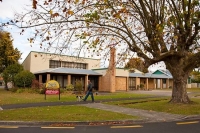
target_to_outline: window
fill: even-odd
[[[188,77],[188,84],[191,84],[191,77]]]
[[[71,68],[77,68],[82,69],[86,69],[87,64],[83,63],[69,62],[65,62],[67,61],[63,62],[62,63],[62,67]]]
[[[62,67],[71,68],[73,67],[73,64],[70,62],[62,62]]]
[[[61,67],[61,61],[57,61],[51,60],[50,59],[49,68],[56,68]]]
[[[163,84],[166,84],[166,79],[163,79]]]

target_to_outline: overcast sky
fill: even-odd
[[[24,8],[32,4],[32,0],[3,0],[3,2],[0,2],[0,22],[3,22],[8,21],[8,20],[13,18],[15,12],[20,13],[22,13]],[[14,48],[18,48],[19,51],[22,52],[22,60],[21,58],[20,62],[24,62],[23,61],[27,55],[28,55],[30,51],[41,51],[41,48],[40,50],[39,46],[40,45],[31,47],[29,41],[27,40],[28,36],[28,34],[24,35],[23,36],[19,34],[20,30],[21,29],[13,28],[5,28],[4,30],[9,32],[11,33],[14,40],[13,43]]]
[[[31,6],[32,2],[32,0],[3,0],[3,2],[0,2],[0,22],[4,22],[8,20],[13,18],[15,12],[19,13],[23,13],[23,9],[26,7]],[[29,41],[26,39],[30,36],[28,34],[24,35],[23,36],[19,34],[20,30],[21,29],[14,28],[10,29],[3,29],[11,33],[14,40],[13,43],[13,45],[16,49],[17,47],[19,51],[22,52],[22,59],[19,61],[22,63],[29,53],[31,51],[42,51],[39,45],[33,45],[31,48]],[[158,68],[164,68],[163,64],[159,65],[153,65],[153,67],[151,67],[151,70],[156,70]]]

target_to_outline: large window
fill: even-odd
[[[63,66],[61,67],[72,68],[86,69],[87,65],[86,63],[78,63],[74,62],[60,61],[50,60],[50,63],[49,68],[57,68]]]
[[[82,63],[75,63],[74,66],[74,68],[85,69],[86,69],[86,64]]]
[[[50,68],[56,68],[61,67],[61,61],[50,60],[49,67]]]
[[[71,68],[77,68],[82,69],[86,69],[86,65],[88,64],[83,63],[69,62],[62,62],[62,67]]]
[[[73,62],[62,62],[62,67],[71,68],[73,68]]]

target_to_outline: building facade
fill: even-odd
[[[60,87],[65,88],[69,85],[75,85],[76,80],[81,80],[83,86],[83,90],[87,90],[87,81],[89,80],[93,83],[93,88],[98,91],[112,92],[119,91],[145,90],[169,88],[173,87],[173,79],[170,73],[167,71],[158,70],[153,73],[148,73],[144,74],[136,69],[133,71],[127,69],[117,68],[115,63],[116,55],[115,48],[111,48],[110,53],[110,57],[109,64],[108,68],[100,68],[100,59],[83,58],[70,56],[53,54],[49,53],[38,52],[34,51],[30,52],[22,64],[25,70],[29,70],[31,72],[35,75],[37,80],[41,83],[45,83],[50,80],[56,80],[60,85]]]

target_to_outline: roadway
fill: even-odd
[[[0,126],[0,133],[67,133],[116,133],[124,133],[122,132],[131,133],[200,133],[200,119],[195,119],[186,121],[163,122],[145,123],[141,123],[125,125],[106,125],[90,126],[86,125],[82,126],[78,125],[79,126],[45,126]]]

